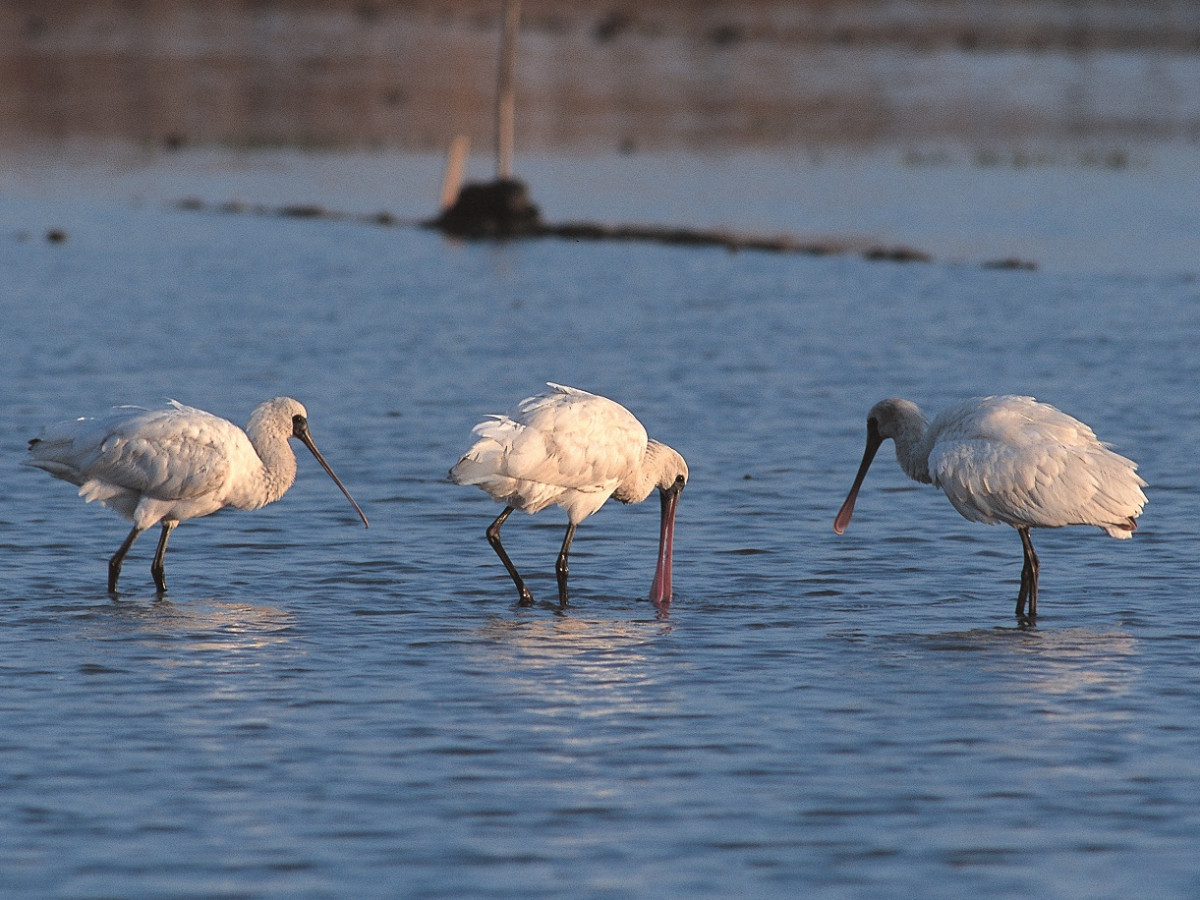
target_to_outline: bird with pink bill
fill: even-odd
[[[678,499],[688,479],[688,467],[680,454],[665,444],[648,439],[646,429],[627,409],[610,399],[581,390],[551,383],[547,392],[523,400],[512,414],[491,416],[472,430],[478,439],[449,472],[456,484],[476,485],[506,507],[486,530],[486,537],[515,583],[522,607],[533,604],[532,594],[501,544],[500,528],[515,509],[532,514],[555,504],[567,512],[568,524],[556,565],[560,608],[568,604],[569,551],[578,524],[601,508],[610,497],[627,504],[640,502],[657,488],[661,505],[658,556],[649,598],[661,612],[671,601],[674,523]]]
[[[949,408],[930,421],[914,402],[895,398],[880,401],[868,412],[866,448],[855,480],[834,521],[833,529],[840,536],[849,524],[860,488],[875,454],[885,439],[893,439],[900,468],[913,480],[940,487],[956,510],[970,521],[1013,526],[1021,537],[1024,559],[1015,615],[1027,621],[1037,616],[1039,561],[1031,543],[1030,529],[1083,525],[1096,526],[1113,538],[1130,538],[1147,500],[1142,490],[1146,485],[1134,462],[1114,452],[1086,424],[1033,397],[1005,395],[969,399]]]

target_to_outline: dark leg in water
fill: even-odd
[[[151,567],[151,572],[159,594],[164,594],[168,591],[165,583],[164,566],[165,554],[169,537],[178,522],[163,520],[162,525],[162,530],[154,558]]]
[[[497,554],[515,583],[520,596],[519,605],[524,606],[531,606],[533,602],[532,595],[501,544],[500,529],[508,517],[515,509],[507,505],[504,510],[487,529],[486,533],[489,543]]]
[[[568,603],[568,597],[567,582],[569,569],[568,558],[569,551],[576,528],[576,523],[569,523],[556,564],[556,573],[558,584],[560,603],[560,607],[566,607]]]
[[[117,585],[121,571],[124,558],[137,538],[144,529],[134,526],[123,543],[109,560],[108,569],[108,592],[115,595],[117,591]]]
[[[1024,555],[1020,590],[1016,606],[1016,614],[1018,618],[1035,619],[1037,614],[1038,576],[1040,563],[1031,543],[1029,526],[1016,528],[1022,540]],[[1028,617],[1025,613],[1026,601],[1028,599]]]

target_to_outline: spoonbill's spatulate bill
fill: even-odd
[[[315,446],[309,431],[306,410],[297,400],[279,396],[256,407],[245,431],[224,419],[173,401],[165,408],[152,410],[129,406],[116,408],[105,417],[77,419],[49,426],[29,444],[27,464],[80,487],[79,495],[89,502],[96,500],[133,522],[133,528],[109,562],[108,591],[115,594],[124,557],[142,532],[158,523],[162,529],[151,570],[158,592],[165,593],[164,559],[170,532],[183,520],[208,515],[226,507],[252,511],[281,498],[295,480],[298,465],[287,440],[293,437],[304,443],[354,507],[366,527],[367,518]]]
[[[627,409],[609,399],[573,388],[550,384],[551,391],[523,400],[513,414],[490,417],[472,430],[479,439],[449,472],[457,484],[477,485],[506,507],[487,529],[487,538],[514,581],[523,607],[532,604],[532,595],[500,542],[500,528],[514,509],[534,513],[554,504],[566,509],[569,522],[556,566],[560,605],[567,605],[568,554],[577,525],[612,497],[626,504],[643,501],[655,487],[660,491],[661,511],[658,557],[649,599],[662,609],[672,597],[672,561],[674,522],[678,498],[688,479],[688,467],[680,454],[665,444],[649,439],[643,426]]]
[[[1025,556],[1015,614],[1023,619],[1028,600],[1028,619],[1037,615],[1039,562],[1030,539],[1030,528],[1093,524],[1114,538],[1130,538],[1146,502],[1136,464],[1107,448],[1086,424],[1030,397],[1008,395],[969,399],[941,413],[930,423],[916,403],[896,398],[880,401],[868,413],[866,446],[860,467],[848,495],[834,521],[834,532],[842,534],[850,521],[857,496],[873,457],[885,438],[893,438],[899,465],[911,479],[941,487],[959,514],[972,521],[1009,524],[1019,532]]]

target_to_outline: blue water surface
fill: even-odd
[[[1185,897],[1200,891],[1200,688],[1195,574],[1200,280],[1183,253],[1138,266],[1079,249],[1120,225],[1085,217],[1128,189],[1130,172],[1088,173],[1072,239],[1039,270],[988,270],[979,262],[1011,252],[994,235],[1024,234],[1023,218],[994,210],[956,245],[897,224],[863,227],[864,235],[928,246],[932,264],[559,240],[461,244],[417,228],[218,212],[215,204],[256,188],[265,202],[338,201],[339,183],[379,171],[377,162],[288,159],[289,181],[216,166],[165,174],[67,169],[0,195],[0,269],[6,273],[0,378],[0,617],[0,891],[9,896],[80,898],[488,897]],[[1036,534],[1042,589],[1037,627],[1020,628],[1012,613],[1021,562],[1017,535],[962,520],[937,490],[910,483],[884,453],[869,476],[850,530],[837,538],[830,524],[860,461],[867,408],[885,396],[907,396],[933,411],[970,394],[1028,392],[1082,418],[1141,466],[1151,501],[1131,542],[1080,527]],[[105,593],[105,565],[127,524],[19,461],[43,422],[172,397],[243,423],[255,404],[281,393],[306,403],[315,440],[372,521],[369,531],[302,448],[298,482],[282,501],[254,513],[224,513],[179,527],[166,560],[170,594],[157,600],[148,570],[153,538],[134,545],[115,601]],[[664,619],[646,602],[657,539],[657,504],[607,507],[580,527],[572,555],[572,606],[558,610],[552,567],[566,521],[557,509],[509,520],[504,540],[539,602],[524,610],[482,532],[500,509],[479,491],[452,485],[445,476],[483,415],[504,411],[551,380],[613,396],[687,458],[692,475],[679,509],[673,605]],[[1145,174],[1144,201],[1180,213],[1135,239],[1160,250],[1188,221],[1178,185],[1154,193]],[[566,209],[567,163],[542,159],[548,207]],[[1079,173],[1065,166],[1027,173],[1066,199]],[[579,202],[636,221],[651,200],[641,191],[623,212],[591,193]],[[758,226],[747,214],[712,208],[704,224]],[[424,189],[429,160],[390,163]],[[185,211],[166,202],[173,186],[209,205]],[[721,175],[721,161],[686,160],[684,170]],[[758,213],[781,231],[804,231],[785,214]],[[971,170],[955,170],[945,196],[958,197]],[[369,205],[362,188],[342,193],[346,208]],[[992,171],[979,173],[979,193],[999,192]]]

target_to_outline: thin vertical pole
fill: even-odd
[[[452,206],[457,200],[461,187],[470,144],[469,138],[464,135],[459,135],[453,139],[448,149],[440,196],[440,209],[444,211]]]
[[[496,180],[511,180],[513,176],[513,163],[515,96],[513,73],[516,39],[519,25],[521,0],[505,0],[504,17],[497,85],[495,141],[496,139]]]

